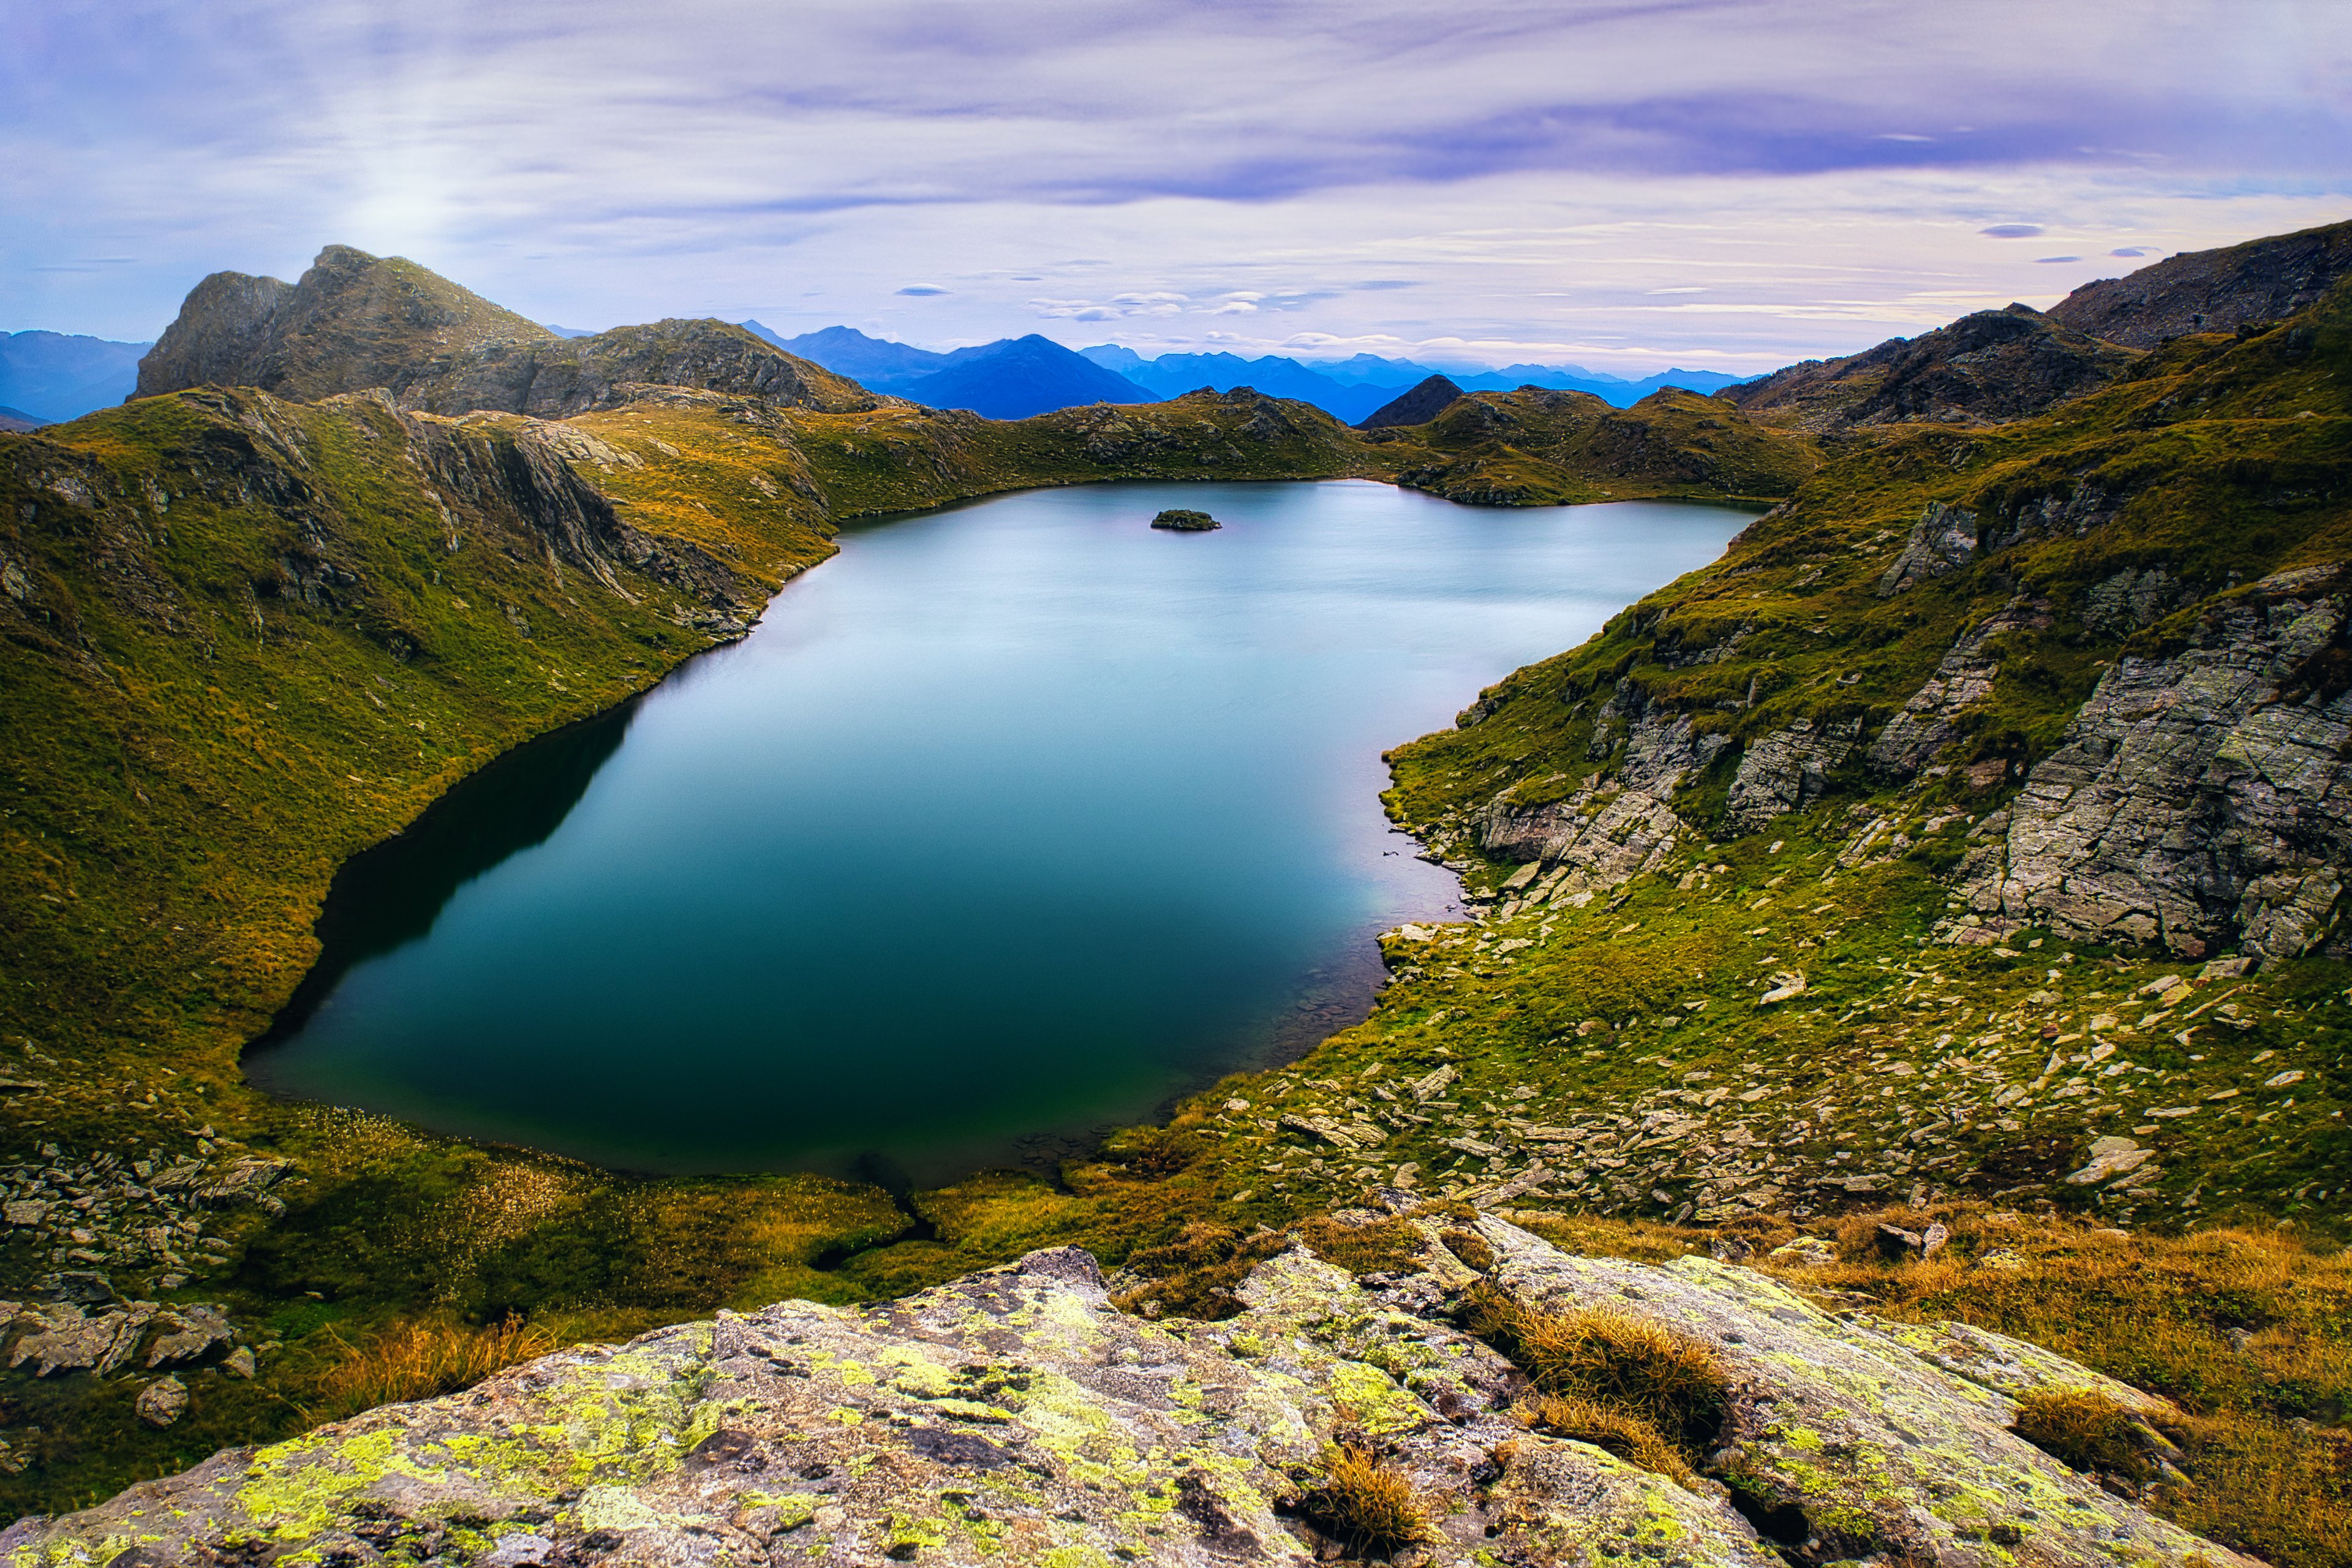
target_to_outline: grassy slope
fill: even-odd
[[[0,1063],[14,1082],[0,1163],[54,1169],[90,1185],[92,1156],[291,1160],[282,1219],[249,1208],[208,1215],[223,1259],[184,1257],[184,1286],[163,1288],[164,1263],[100,1258],[122,1290],[150,1299],[224,1300],[286,1342],[254,1385],[217,1381],[168,1435],[127,1419],[125,1386],[80,1377],[0,1380],[0,1430],[37,1463],[0,1481],[0,1504],[52,1505],[299,1422],[307,1383],[336,1343],[387,1313],[552,1312],[566,1333],[603,1333],[790,1294],[854,1300],[871,1287],[817,1266],[905,1231],[909,1219],[878,1190],[811,1177],[650,1183],[528,1152],[425,1136],[376,1118],[272,1102],[242,1086],[236,1057],[283,1004],[318,952],[310,927],[338,865],[399,829],[459,777],[522,740],[604,710],[728,635],[787,576],[830,555],[833,521],[1024,486],[1143,473],[1226,479],[1343,474],[1357,453],[1334,423],[1304,407],[1207,396],[1140,411],[1076,411],[1010,426],[897,406],[868,415],[794,414],[684,391],[552,427],[507,415],[403,421],[367,395],[295,405],[251,392],[160,396],[0,444],[0,726],[13,740],[0,758]],[[715,597],[576,553],[489,480],[550,439],[639,533],[714,562]],[[0,1230],[0,1270],[19,1285],[75,1259],[63,1238]],[[431,434],[487,487],[478,498],[409,462],[412,430]]]
[[[2136,994],[2152,977],[2198,967],[2021,933],[2008,948],[1952,948],[1931,941],[1964,831],[2014,790],[2123,643],[2081,625],[2082,593],[2119,567],[2157,565],[2210,589],[2352,552],[2352,300],[2243,344],[2210,338],[2175,344],[2131,383],[2041,419],[1988,431],[1916,428],[1824,468],[1716,563],[1633,605],[1583,647],[1518,672],[1483,697],[1484,720],[1396,752],[1391,813],[1491,894],[1515,868],[1480,856],[1469,826],[1500,791],[1525,804],[1563,798],[1603,766],[1589,757],[1596,712],[1622,678],[1744,740],[1802,718],[1884,720],[1925,680],[1962,626],[2030,588],[2058,611],[2049,631],[2005,651],[2001,677],[1963,755],[2009,764],[1981,789],[1960,768],[1895,792],[1847,769],[1825,800],[1744,837],[1687,843],[1664,868],[1582,908],[1547,903],[1388,946],[1395,979],[1369,1018],[1286,1069],[1231,1079],[1065,1173],[1066,1190],[991,1176],[922,1199],[940,1238],[876,1249],[855,1265],[874,1280],[910,1283],[1026,1247],[1074,1238],[1125,1263],[1140,1309],[1202,1310],[1284,1227],[1393,1182],[1457,1203],[1541,1168],[1552,1173],[1509,1201],[1527,1222],[1589,1248],[1660,1253],[1699,1244],[1669,1215],[1780,1237],[1893,1201],[1906,1227],[1948,1219],[1968,1238],[1946,1271],[1911,1274],[1869,1258],[1871,1227],[1847,1238],[1847,1278],[1902,1316],[1960,1316],[2035,1337],[2180,1400],[2201,1418],[2200,1488],[2154,1500],[2185,1521],[2293,1563],[2324,1563],[2352,1533],[2340,1427],[2352,1384],[2340,1238],[2352,1155],[2351,968],[2320,955],[2273,966],[2241,990],[2201,989],[2197,1002],[2234,1006],[2177,1037]],[[1889,601],[1872,588],[1930,500],[1991,511],[2088,483],[2128,500],[2104,528],[2025,545]],[[2158,1150],[2152,1169],[2118,1190],[2066,1184],[2095,1137],[2113,1132]],[[1685,787],[1676,805],[1703,827],[1721,812],[1729,763]],[[1342,1150],[1291,1117],[1370,1127],[1376,1145]],[[2284,1221],[2297,1233],[2265,1242],[2202,1226]],[[1795,1002],[1761,1007],[1760,994],[1793,970],[1811,984]],[[2115,1055],[2086,1063],[2082,1036],[2098,1014]],[[1744,632],[1730,658],[1699,665],[1672,659]],[[2126,1265],[2106,1257],[2116,1222],[2141,1227]],[[1407,1086],[1445,1067],[1461,1076],[1424,1103]],[[2004,1247],[2025,1260],[1964,1273],[1969,1258]],[[1878,852],[1846,852],[1882,822]],[[2095,1279],[2095,1311],[2071,1294]],[[2161,647],[2162,622],[2132,646]]]
[[[1811,437],[1767,428],[1725,401],[1669,387],[1622,411],[1588,394],[1529,389],[1467,394],[1426,425],[1372,432],[1370,437],[1397,482],[1465,502],[1493,505],[1554,505],[1661,497],[1717,500],[1777,500],[1790,494],[1819,463]]]
[[[2130,955],[1920,947],[1944,900],[1939,847],[1821,880],[1862,804],[1919,829],[1933,816],[1987,808],[1949,776],[1921,794],[1874,801],[1860,779],[1811,812],[1635,882],[1620,905],[1537,910],[1391,952],[1400,976],[1371,1017],[1290,1068],[1231,1082],[1184,1105],[1169,1128],[1131,1130],[1055,1185],[998,1173],[917,1197],[935,1238],[895,1240],[900,1217],[850,1191],[779,1198],[787,1183],[631,1183],[520,1152],[468,1149],[363,1118],[277,1110],[268,1136],[299,1145],[318,1191],[247,1256],[242,1283],[295,1334],[389,1308],[535,1309],[560,1331],[600,1331],[787,1289],[836,1298],[901,1290],[1038,1246],[1077,1240],[1124,1264],[1143,1310],[1199,1308],[1272,1239],[1260,1232],[1351,1200],[1408,1163],[1424,1192],[1466,1191],[1526,1168],[1529,1150],[1576,1176],[1520,1195],[1528,1220],[1607,1250],[1676,1250],[1692,1234],[1639,1216],[1700,1202],[1734,1225],[1901,1195],[1915,1184],[1928,1205],[1989,1192],[2012,1206],[2069,1198],[2045,1187],[2093,1129],[2089,1100],[2044,1106],[1917,1143],[1926,1105],[1973,1106],[1998,1071],[2018,1079],[2053,991],[2075,1010],[2108,1001],[2153,971]],[[2342,462],[2344,406],[2324,378],[2341,359],[2333,339],[2313,366],[2261,359],[2284,345],[2183,344],[2132,384],[2042,421],[1990,432],[1918,431],[1825,470],[1724,561],[1635,606],[1585,648],[1524,671],[1489,695],[1487,720],[1400,752],[1393,809],[1487,886],[1510,868],[1476,863],[1462,831],[1499,788],[1563,792],[1582,771],[1597,689],[1634,672],[1665,696],[1704,706],[1757,689],[1756,707],[1705,715],[1744,734],[1859,701],[1882,717],[1924,679],[1970,608],[2007,595],[1965,573],[1881,606],[1867,589],[1927,498],[1966,501],[1981,488],[2168,475],[2105,541],[2209,555],[2211,579],[2326,544],[2342,517],[2293,500]],[[761,476],[780,492],[815,493],[841,515],[893,510],[1019,484],[1135,475],[1379,472],[1396,457],[1303,416],[1259,468],[1232,460],[1251,406],[1188,398],[1158,420],[1147,410],[1077,411],[1008,426],[906,410],[791,419],[790,458]],[[2265,1049],[2314,1064],[2322,1092],[2181,1136],[2136,1218],[2291,1208],[2343,1163],[2333,1058],[2339,966],[2312,960],[2263,977],[2247,1032],[2226,1031],[2219,1052],[2150,1041],[2132,1056],[2180,1094],[2240,1079]],[[681,396],[668,406],[586,416],[572,424],[654,458],[653,439],[720,470],[686,477],[671,463],[588,476],[666,524],[696,529],[705,485],[757,487],[720,460],[749,437],[742,418]],[[2053,637],[2000,692],[1990,748],[2024,762],[2046,746],[2103,656]],[[56,1469],[32,1496],[52,1497],[201,1451],[225,1426]],[[1343,1153],[1276,1121],[1360,1107],[1391,1121],[1378,1152]],[[1757,1025],[1752,981],[1798,953],[1816,982],[1799,1011]],[[1734,662],[1665,669],[1655,651],[1752,625]],[[1466,1076],[1406,1123],[1381,1092],[1444,1065]],[[2053,552],[2030,563],[2057,588],[2097,578],[2104,563]],[[1825,1194],[1788,1176],[1856,1170],[1879,1184]],[[1937,1040],[1961,1022],[2009,1040],[1969,1044],[1966,1069]],[[2186,1174],[2223,1158],[2273,1161],[2208,1187]],[[135,1105],[91,1133],[143,1133],[156,1113]],[[1705,822],[1720,776],[1678,803]],[[2235,534],[2198,524],[2216,509],[2244,522]],[[300,1394],[300,1360],[289,1352],[286,1392]],[[433,1287],[398,1297],[401,1268]]]

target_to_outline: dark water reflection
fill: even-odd
[[[385,1110],[446,1131],[525,1142],[619,1166],[667,1172],[814,1168],[929,1185],[990,1163],[1044,1163],[1224,1071],[1282,1058],[1361,1014],[1381,977],[1372,932],[1447,910],[1454,885],[1385,827],[1380,750],[1445,723],[1483,683],[1585,637],[1623,604],[1717,554],[1744,515],[1660,502],[1514,513],[1468,509],[1374,484],[1113,486],[1026,493],[855,531],[839,559],[789,587],[746,642],[698,660],[629,708],[521,749],[448,796],[409,834],[347,868],[320,925],[327,955],[248,1071],[273,1091]],[[1169,505],[1206,507],[1228,524],[1220,533],[1171,536],[1143,525]]]

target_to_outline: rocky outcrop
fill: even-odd
[[[2049,312],[2052,320],[2074,331],[2134,348],[2151,348],[2170,338],[2199,331],[2232,331],[2242,326],[2276,321],[2315,303],[2336,280],[2352,271],[2352,221],[2208,251],[2178,254],[2119,279],[2102,279],[2078,288]]]
[[[1980,941],[2029,922],[2091,941],[2160,943],[2187,958],[2235,943],[2247,954],[2287,957],[2307,951],[2325,935],[2352,849],[2352,785],[2343,759],[2352,734],[2352,694],[2337,673],[2347,659],[2347,593],[2337,566],[2280,574],[2210,608],[2180,652],[2166,658],[2125,657],[2111,668],[2071,723],[2060,748],[2034,766],[2005,818],[1964,864],[1960,887],[1969,915],[1950,935]]]
[[[1807,361],[1717,394],[1759,421],[1822,435],[1895,424],[1926,422],[1978,426],[2026,417],[2110,384],[2127,372],[2136,355],[2019,303],[2001,310],[1977,312],[1913,339],[1893,339],[1862,353],[1827,361]]]
[[[199,283],[141,367],[136,397],[205,385],[251,386],[301,402],[383,387],[403,408],[453,415],[490,409],[552,419],[629,402],[633,385],[657,384],[720,392],[779,405],[847,412],[878,407],[882,401],[851,382],[777,348],[740,327],[709,320],[667,321],[568,341],[404,258],[381,258],[344,246],[329,246],[297,284],[233,273],[214,274]]]
[[[1690,831],[1670,805],[1672,794],[1689,774],[1704,768],[1730,742],[1723,733],[1698,731],[1692,716],[1655,705],[1643,687],[1623,679],[1597,714],[1586,752],[1589,762],[1615,762],[1612,768],[1562,799],[1538,805],[1521,804],[1507,791],[1489,800],[1475,825],[1475,842],[1493,858],[1528,862],[1528,899],[1559,898],[1581,907],[1593,894],[1613,890],[1637,876],[1660,868]],[[1466,726],[1480,721],[1493,710],[1484,697],[1457,721]]]
[[[11,1563],[268,1561],[286,1553],[355,1565],[427,1559],[452,1564],[1109,1563],[1307,1563],[1345,1552],[1313,1498],[1339,1444],[1371,1456],[1411,1490],[1424,1538],[1391,1552],[1395,1564],[1680,1563],[1691,1568],[1786,1568],[1868,1558],[1957,1568],[2245,1563],[2106,1493],[2009,1432],[2021,1393],[2082,1387],[2145,1409],[2158,1403],[2033,1347],[1957,1324],[1930,1329],[1825,1312],[1759,1274],[1694,1258],[1663,1267],[1571,1258],[1502,1221],[1482,1217],[1461,1245],[1507,1299],[1539,1310],[1605,1304],[1700,1340],[1730,1372],[1731,1401],[1700,1478],[1685,1487],[1590,1446],[1530,1431],[1507,1408],[1528,1384],[1518,1369],[1457,1325],[1477,1274],[1423,1226],[1418,1266],[1359,1281],[1297,1249],[1263,1263],[1238,1289],[1244,1310],[1223,1322],[1148,1321],[1115,1310],[1092,1258],[1066,1247],[863,1311],[797,1301],[657,1331],[621,1347],[582,1347],[508,1370],[462,1395],[376,1411],[269,1448],[235,1451],[76,1515],[23,1521],[0,1538]]]
[[[1491,801],[1476,832],[1480,847],[1494,858],[1526,860],[1537,874],[1527,879],[1538,889],[1528,896],[1578,901],[1578,895],[1612,890],[1638,876],[1662,868],[1689,830],[1662,795],[1646,789],[1607,787],[1580,792],[1567,800],[1534,808],[1515,808],[1506,795]],[[1544,869],[1557,869],[1558,875],[1537,880]]]
[[[205,1303],[163,1305],[152,1301],[107,1301],[92,1304],[62,1300],[42,1303],[0,1302],[0,1344],[7,1348],[7,1364],[43,1378],[59,1373],[86,1372],[101,1378],[132,1364],[152,1369],[191,1365],[229,1352],[239,1335],[221,1307]]]
[[[1913,527],[1904,547],[1876,582],[1874,592],[1879,598],[1890,597],[1917,584],[1961,569],[1972,562],[1979,547],[1978,519],[1969,511],[1939,502],[1929,503]]]
[[[1624,678],[1598,712],[1587,751],[1588,760],[1604,761],[1624,746],[1614,773],[1624,786],[1663,795],[1672,791],[1686,774],[1704,769],[1729,742],[1719,732],[1698,731],[1693,716],[1654,703],[1644,687]]]
[[[1803,719],[1751,741],[1742,753],[1727,795],[1723,819],[1723,831],[1738,836],[1755,831],[1773,818],[1810,805],[1828,790],[1828,774],[1851,756],[1860,732],[1861,720],[1851,718],[1821,723]]]
[[[1866,753],[1872,771],[1882,776],[1906,780],[1920,772],[1958,734],[1960,715],[1990,696],[2000,666],[1988,651],[1988,645],[2006,633],[2043,631],[2051,625],[2047,604],[2021,597],[1962,632],[1927,682],[1883,728]]]

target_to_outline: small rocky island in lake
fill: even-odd
[[[1151,528],[1182,531],[1203,531],[1220,529],[1223,524],[1205,512],[1188,509],[1168,509],[1159,512],[1150,524]]]

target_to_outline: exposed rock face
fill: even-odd
[[[1662,866],[1690,830],[1670,805],[1671,794],[1689,773],[1703,768],[1729,743],[1727,736],[1696,731],[1693,717],[1654,706],[1643,687],[1623,679],[1596,717],[1588,759],[1603,762],[1624,747],[1612,772],[1561,801],[1536,806],[1517,805],[1507,793],[1490,800],[1476,824],[1476,842],[1491,856],[1562,868],[1562,874],[1543,882],[1530,897],[1560,898],[1580,903]]]
[[[2082,286],[2052,310],[2050,318],[2066,328],[2134,348],[2147,349],[2173,337],[2197,331],[2231,331],[2242,325],[2278,320],[2315,302],[2336,280],[2352,271],[2352,221],[2209,251],[2179,254],[2119,279],[2104,279]]]
[[[1498,858],[1526,859],[1535,867],[1564,867],[1565,875],[1544,884],[1538,896],[1573,900],[1580,893],[1612,890],[1639,875],[1662,868],[1688,829],[1663,795],[1641,788],[1581,792],[1569,800],[1533,809],[1514,809],[1506,796],[1490,802],[1478,832],[1480,845]]]
[[[1368,430],[1427,424],[1465,395],[1460,387],[1443,375],[1431,375],[1357,423],[1357,428]]]
[[[1615,771],[1624,785],[1664,795],[1675,788],[1686,773],[1705,768],[1729,742],[1724,734],[1697,731],[1691,714],[1675,712],[1653,703],[1646,689],[1630,679],[1622,679],[1598,714],[1587,753],[1590,761],[1606,760],[1622,738],[1625,749]]]
[[[2136,355],[2021,304],[1979,312],[1912,339],[1893,339],[1862,353],[1828,361],[1807,361],[1717,394],[1762,421],[1821,434],[1914,421],[1981,426],[2028,416],[2113,382],[2128,369]]]
[[[2330,674],[2345,658],[2347,598],[2336,566],[2281,574],[2214,605],[2177,657],[2119,659],[2073,721],[2062,747],[2034,766],[2001,834],[1965,862],[1961,886],[1977,922],[1956,934],[1979,940],[2030,921],[2093,941],[2160,942],[2188,958],[2234,941],[2249,954],[2286,957],[2305,952],[2325,933],[2352,849],[2352,787],[2342,755],[2352,732],[2352,698]]]
[[[2104,1492],[2008,1432],[2017,1394],[2044,1386],[2094,1387],[2136,1405],[2155,1402],[2037,1349],[1957,1325],[1934,1331],[1827,1316],[1763,1277],[1698,1258],[1662,1267],[1571,1258],[1503,1222],[1479,1220],[1497,1287],[1531,1305],[1611,1302],[1708,1342],[1734,1372],[1734,1405],[1704,1481],[1690,1490],[1588,1446],[1526,1432],[1504,1409],[1525,1379],[1453,1321],[1473,1272],[1426,1235],[1421,1270],[1359,1282],[1297,1250],[1263,1264],[1240,1289],[1245,1310],[1226,1322],[1149,1322],[1112,1309],[1092,1258],[1072,1248],[1043,1253],[896,1303],[855,1312],[798,1301],[542,1358],[447,1399],[385,1408],[267,1449],[235,1451],[63,1520],[25,1520],[0,1537],[13,1562],[106,1561],[136,1542],[140,1563],[249,1561],[292,1550],[338,1563],[725,1564],[839,1563],[1310,1563],[1331,1544],[1297,1507],[1339,1438],[1374,1451],[1412,1488],[1430,1532],[1397,1562],[1594,1564],[1643,1559],[1745,1568],[1881,1557],[1944,1567],[2244,1563]],[[1721,1481],[1783,1538],[1768,1547]]]
[[[201,281],[141,367],[136,395],[146,396],[205,384],[254,386],[303,402],[383,387],[404,408],[454,415],[489,409],[553,419],[628,401],[631,385],[652,384],[716,391],[780,405],[838,411],[875,408],[881,401],[852,383],[787,353],[742,329],[715,321],[667,321],[568,341],[404,258],[380,258],[348,247],[330,246],[297,284],[233,273],[215,274]]]
[[[1959,570],[1973,561],[1979,545],[1978,521],[1974,514],[1941,502],[1931,503],[1912,529],[1905,547],[1881,576],[1874,589],[1880,598],[1892,596],[1917,584]]]
[[[1861,729],[1859,718],[1814,724],[1802,719],[1749,742],[1743,752],[1728,794],[1724,817],[1724,830],[1737,835],[1755,831],[1774,817],[1801,808],[1827,791],[1829,773],[1843,763],[1853,751]]]
[[[1868,750],[1871,770],[1884,776],[1908,778],[1921,771],[1958,733],[1960,714],[1990,696],[2000,666],[1987,650],[1989,643],[2007,633],[2046,629],[2050,623],[2047,605],[2021,598],[1961,633],[1927,681],[1885,726]],[[2161,579],[2160,570],[2147,574]]]

